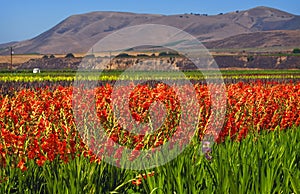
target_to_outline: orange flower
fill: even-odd
[[[19,168],[23,171],[26,171],[27,169],[27,167],[25,165],[25,159],[24,158],[20,160],[17,166]]]
[[[142,179],[135,179],[137,180],[133,180],[132,183],[133,185],[140,186],[138,185],[142,184]]]

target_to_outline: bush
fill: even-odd
[[[149,57],[149,55],[143,54],[137,54],[137,57]]]
[[[254,57],[251,55],[247,57],[247,62],[250,62],[254,60]]]
[[[175,51],[173,51],[163,52],[165,51],[161,52],[160,51],[159,56],[179,56],[179,53]]]
[[[126,53],[121,53],[117,55],[116,58],[125,58],[134,57]]]
[[[160,52],[158,56],[168,56],[168,53],[166,52]]]
[[[300,53],[300,48],[294,48],[292,52],[295,54],[296,54]]]
[[[68,53],[65,57],[66,58],[74,58],[75,57],[72,53]]]

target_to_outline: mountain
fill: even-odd
[[[250,33],[242,34],[237,35],[222,39],[223,40],[212,41],[204,43],[205,46],[210,49],[221,49],[232,48],[230,49],[239,48],[259,48],[282,47],[299,47],[300,45],[300,30],[275,30],[271,31],[263,31]]]
[[[213,47],[238,47],[242,48],[247,47],[252,47],[253,44],[248,45],[248,42],[240,42],[251,39],[254,43],[260,32],[262,32],[266,38],[257,46],[269,45],[267,42],[273,41],[272,36],[267,34],[274,34],[279,33],[271,31],[283,31],[287,36],[299,35],[299,31],[293,30],[300,30],[300,16],[284,12],[276,9],[265,7],[257,7],[243,11],[236,11],[228,13],[215,15],[210,15],[196,13],[173,15],[137,14],[133,13],[113,12],[94,12],[83,14],[70,16],[49,30],[32,39],[15,43],[0,45],[0,55],[2,47],[13,46],[15,53],[42,53],[47,54],[52,53],[87,52],[94,44],[107,35],[122,28],[142,24],[162,24],[172,26],[183,30],[198,38],[202,42],[211,43]],[[286,43],[278,36],[277,38],[281,45]],[[286,30],[295,31],[292,33],[284,32]],[[248,36],[252,38],[244,38]],[[4,53],[2,48],[2,54]],[[274,44],[277,45],[276,41]]]

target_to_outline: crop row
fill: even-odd
[[[25,172],[33,163],[41,167],[47,164],[55,162],[68,164],[79,157],[85,157],[92,162],[100,163],[104,156],[110,156],[114,165],[121,166],[124,158],[134,165],[134,161],[143,158],[139,151],[156,149],[163,145],[167,144],[171,150],[175,146],[181,147],[188,144],[189,138],[196,135],[196,139],[201,140],[208,134],[213,136],[216,142],[221,143],[227,138],[236,141],[241,141],[249,135],[258,135],[270,131],[287,129],[300,125],[300,83],[262,83],[264,82],[226,84],[226,99],[219,93],[221,85],[217,84],[196,84],[191,87],[183,85],[178,89],[164,83],[142,84],[136,84],[132,82],[128,85],[115,86],[108,84],[94,88],[59,86],[13,90],[8,94],[0,94],[0,164],[4,169],[8,166],[20,169]],[[211,159],[209,150],[206,154],[207,160]],[[125,152],[123,148],[128,148],[129,152]],[[191,98],[195,92],[195,99]],[[116,143],[122,147],[115,147]],[[218,99],[213,99],[214,94]],[[186,130],[193,126],[192,130]]]
[[[35,82],[52,81],[50,82],[66,81],[70,82],[76,80],[99,80],[103,81],[126,80],[141,80],[162,79],[170,79],[175,80],[182,79],[184,74],[184,79],[194,80],[198,80],[200,81],[208,79],[220,79],[236,81],[243,80],[249,80],[249,81],[257,79],[272,80],[300,80],[300,74],[298,70],[291,71],[293,70],[279,71],[261,70],[253,71],[255,70],[241,71],[233,71],[225,70],[221,71],[215,70],[179,71],[121,71],[99,71],[96,70],[92,71],[74,71],[58,72],[46,71],[41,73],[35,74],[31,72],[18,72],[12,73],[8,72],[6,73],[0,72],[0,82]]]
[[[41,89],[24,89],[16,92],[12,95],[0,95],[0,102],[1,151],[3,155],[18,154],[18,161],[33,159],[40,164],[48,160],[53,160],[59,155],[64,161],[79,151],[87,150],[81,139],[76,128],[83,125],[82,121],[89,117],[89,125],[93,123],[103,127],[107,134],[117,142],[132,148],[136,147],[140,149],[161,144],[174,134],[186,133],[179,123],[186,125],[190,122],[195,122],[195,118],[189,117],[194,110],[199,117],[196,131],[200,138],[207,132],[211,132],[215,129],[207,129],[214,126],[207,124],[213,120],[222,120],[216,115],[212,115],[211,93],[219,87],[217,84],[211,86],[198,84],[194,85],[197,101],[190,100],[187,104],[180,104],[179,99],[171,88],[164,84],[158,84],[153,88],[147,85],[134,85],[134,91],[130,94],[129,109],[121,106],[124,99],[117,99],[129,90],[125,86],[121,86],[115,100],[120,103],[120,108],[128,112],[120,112],[120,116],[131,115],[136,122],[147,124],[150,120],[149,110],[151,105],[156,101],[161,102],[163,107],[157,111],[157,118],[166,117],[164,124],[153,135],[136,135],[122,128],[121,120],[114,115],[112,100],[113,87],[109,84],[91,90],[77,91],[71,87],[65,87],[59,86],[52,90],[45,88]],[[214,125],[223,126],[216,138],[220,142],[227,136],[239,140],[246,136],[248,132],[259,133],[263,130],[285,129],[300,124],[300,110],[298,102],[300,101],[300,84],[263,84],[258,82],[254,84],[241,83],[235,84],[230,84],[226,86],[227,101],[218,101],[218,107],[221,111],[227,106],[223,125],[215,121]],[[87,115],[84,106],[89,110],[97,109],[97,115]],[[181,108],[190,109],[185,118]],[[75,106],[71,104],[75,98],[80,103]],[[89,104],[94,97],[96,103],[94,107]],[[131,122],[127,123],[127,127],[130,131],[133,127]],[[199,110],[193,109],[199,103]],[[77,116],[77,123],[74,118],[74,111]],[[86,95],[80,95],[74,98],[78,93]],[[144,144],[147,138],[148,144]]]

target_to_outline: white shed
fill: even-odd
[[[33,68],[33,73],[40,73],[40,69],[38,68]]]

